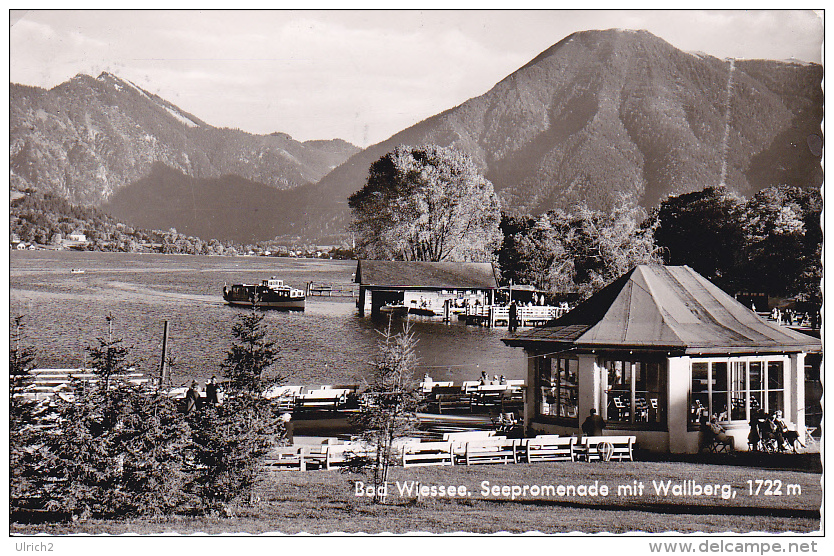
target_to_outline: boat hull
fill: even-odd
[[[254,302],[254,303],[249,300],[226,300],[229,305],[249,308],[253,307],[257,308],[272,309],[297,310],[304,311],[305,309],[305,298],[300,299],[296,299],[272,301],[264,300]]]

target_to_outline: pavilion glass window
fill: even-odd
[[[578,419],[578,360],[574,358],[546,357],[537,358],[539,377],[538,406],[540,415],[574,420]]]
[[[762,409],[768,412],[784,408],[784,361],[758,357],[756,358],[731,358],[716,360],[694,360],[691,365],[691,381],[689,418],[691,426],[697,426],[701,418],[716,415],[720,421],[748,421],[752,410]]]
[[[601,361],[607,375],[606,404],[606,417],[609,422],[655,424],[665,423],[666,414],[666,394],[665,367],[662,363],[654,361],[608,359]]]

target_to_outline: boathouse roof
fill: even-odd
[[[532,329],[502,341],[514,347],[530,347],[544,343],[559,344],[576,348],[636,349],[667,350],[688,354],[817,352],[822,349],[819,339],[764,320],[755,313],[687,266],[639,265],[598,292],[571,311],[539,328]]]
[[[355,281],[364,287],[387,287],[437,289],[497,289],[497,284],[494,268],[491,263],[451,262],[384,261],[374,260],[358,260]]]

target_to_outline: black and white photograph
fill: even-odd
[[[817,553],[825,547],[823,468],[823,225],[824,10],[467,9],[450,7],[277,9],[9,9],[9,546],[15,553],[100,554],[143,549],[225,554],[232,550],[368,552],[433,548],[432,537],[454,537],[445,550],[590,550],[610,553]]]

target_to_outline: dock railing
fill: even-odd
[[[305,291],[305,296],[349,297],[358,297],[358,285],[351,283],[318,283],[310,281],[306,284]]]

